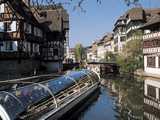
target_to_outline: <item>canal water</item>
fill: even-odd
[[[103,84],[100,88],[100,89],[95,92],[88,98],[84,101],[76,108],[73,111],[66,115],[62,117],[62,119],[67,120],[160,120],[160,79],[150,78],[142,78],[124,75],[122,76],[108,76],[103,78]]]

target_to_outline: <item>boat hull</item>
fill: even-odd
[[[65,103],[64,105],[60,106],[55,110],[51,111],[47,113],[38,120],[54,120],[58,119],[63,116],[63,115],[69,111],[79,103],[82,101],[92,93],[99,87],[99,83],[95,83],[95,84],[83,91],[78,95],[76,96],[72,99]]]

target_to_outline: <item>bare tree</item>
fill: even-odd
[[[83,11],[84,11],[83,7],[83,3],[87,0],[67,0],[63,2],[60,0],[30,0],[32,5],[38,7],[36,8],[40,8],[40,6],[45,5],[53,6],[58,4],[65,5],[73,5],[73,10],[79,9]],[[139,0],[123,0],[127,6],[134,5],[140,5],[139,2]],[[99,4],[103,3],[102,0],[95,0],[92,2],[97,2]]]

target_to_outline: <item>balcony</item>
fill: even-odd
[[[127,29],[126,33],[128,34],[130,31],[138,29],[142,26],[140,25],[136,26],[132,26]]]
[[[9,40],[13,40],[16,39],[16,40],[20,39],[20,32],[0,32],[0,39],[5,40],[3,39],[7,40],[5,39]]]
[[[143,48],[153,48],[160,47],[160,40],[158,39],[155,39],[151,40],[147,40],[143,41]]]
[[[160,40],[160,32],[154,32],[156,33],[151,33],[144,35],[143,36],[143,40],[156,39],[158,39],[159,38]]]
[[[143,54],[152,54],[157,53],[155,54],[160,53],[160,47],[155,47],[157,48],[143,48]]]
[[[129,41],[138,39],[142,39],[142,37],[140,36],[130,36],[132,37],[128,37],[126,41],[128,42]]]

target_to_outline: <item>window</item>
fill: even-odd
[[[149,56],[151,57],[147,57],[147,67],[150,67],[155,68],[155,56]]]
[[[121,37],[121,42],[125,41],[127,39],[125,37]]]
[[[12,51],[13,49],[13,45],[11,41],[7,41],[6,44],[6,50],[8,51]]]
[[[7,31],[11,31],[11,22],[8,22],[4,23],[4,30]]]
[[[3,13],[4,13],[5,9],[5,7],[4,3],[0,5],[0,14]]]
[[[53,52],[54,55],[57,56],[58,56],[58,49],[54,49]]]
[[[156,87],[154,87],[150,85],[148,85],[147,88],[147,96],[151,97],[156,99]]]
[[[25,33],[31,33],[31,25],[27,23],[24,23],[24,29]]]

